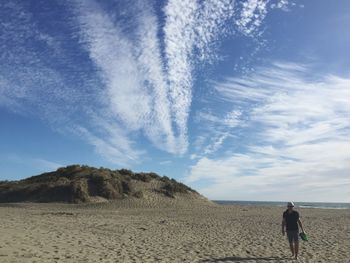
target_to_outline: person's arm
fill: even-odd
[[[305,233],[305,231],[304,231],[302,223],[300,219],[298,219],[298,224],[300,227],[303,233]]]
[[[282,235],[285,235],[285,230],[286,222],[284,217],[283,216],[282,225]]]

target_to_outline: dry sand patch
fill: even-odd
[[[278,208],[234,206],[227,206],[179,204],[167,207],[159,205],[142,208],[140,204],[132,204],[128,201],[123,204],[66,205],[62,204],[21,204],[0,206],[1,221],[0,232],[0,262],[196,262],[291,262],[287,242],[280,232],[280,225],[282,210]],[[340,210],[300,209],[310,241],[301,243],[300,262],[347,262],[350,257],[349,249],[350,243],[350,210]]]

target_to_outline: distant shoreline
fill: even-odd
[[[268,206],[281,207],[285,207],[286,203],[287,202],[277,201],[245,201],[225,200],[210,200],[218,204],[225,205],[238,205],[259,206]],[[320,202],[295,202],[296,208],[311,208],[316,209],[314,208],[321,209],[350,209],[350,203],[342,203]]]

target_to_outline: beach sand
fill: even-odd
[[[286,238],[281,235],[281,216],[284,208],[273,207],[227,206],[196,204],[185,202],[144,207],[140,204],[118,202],[114,204],[79,205],[57,204],[0,204],[0,262],[153,262],[292,262]],[[307,233],[309,237],[309,242],[301,242],[299,262],[350,262],[350,210],[314,209],[299,209]]]

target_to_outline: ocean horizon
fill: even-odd
[[[214,202],[218,204],[225,205],[237,205],[266,206],[285,207],[287,202],[285,201],[252,201],[232,200],[211,200]],[[294,202],[296,208],[309,208],[328,209],[350,209],[350,203],[332,202]]]

